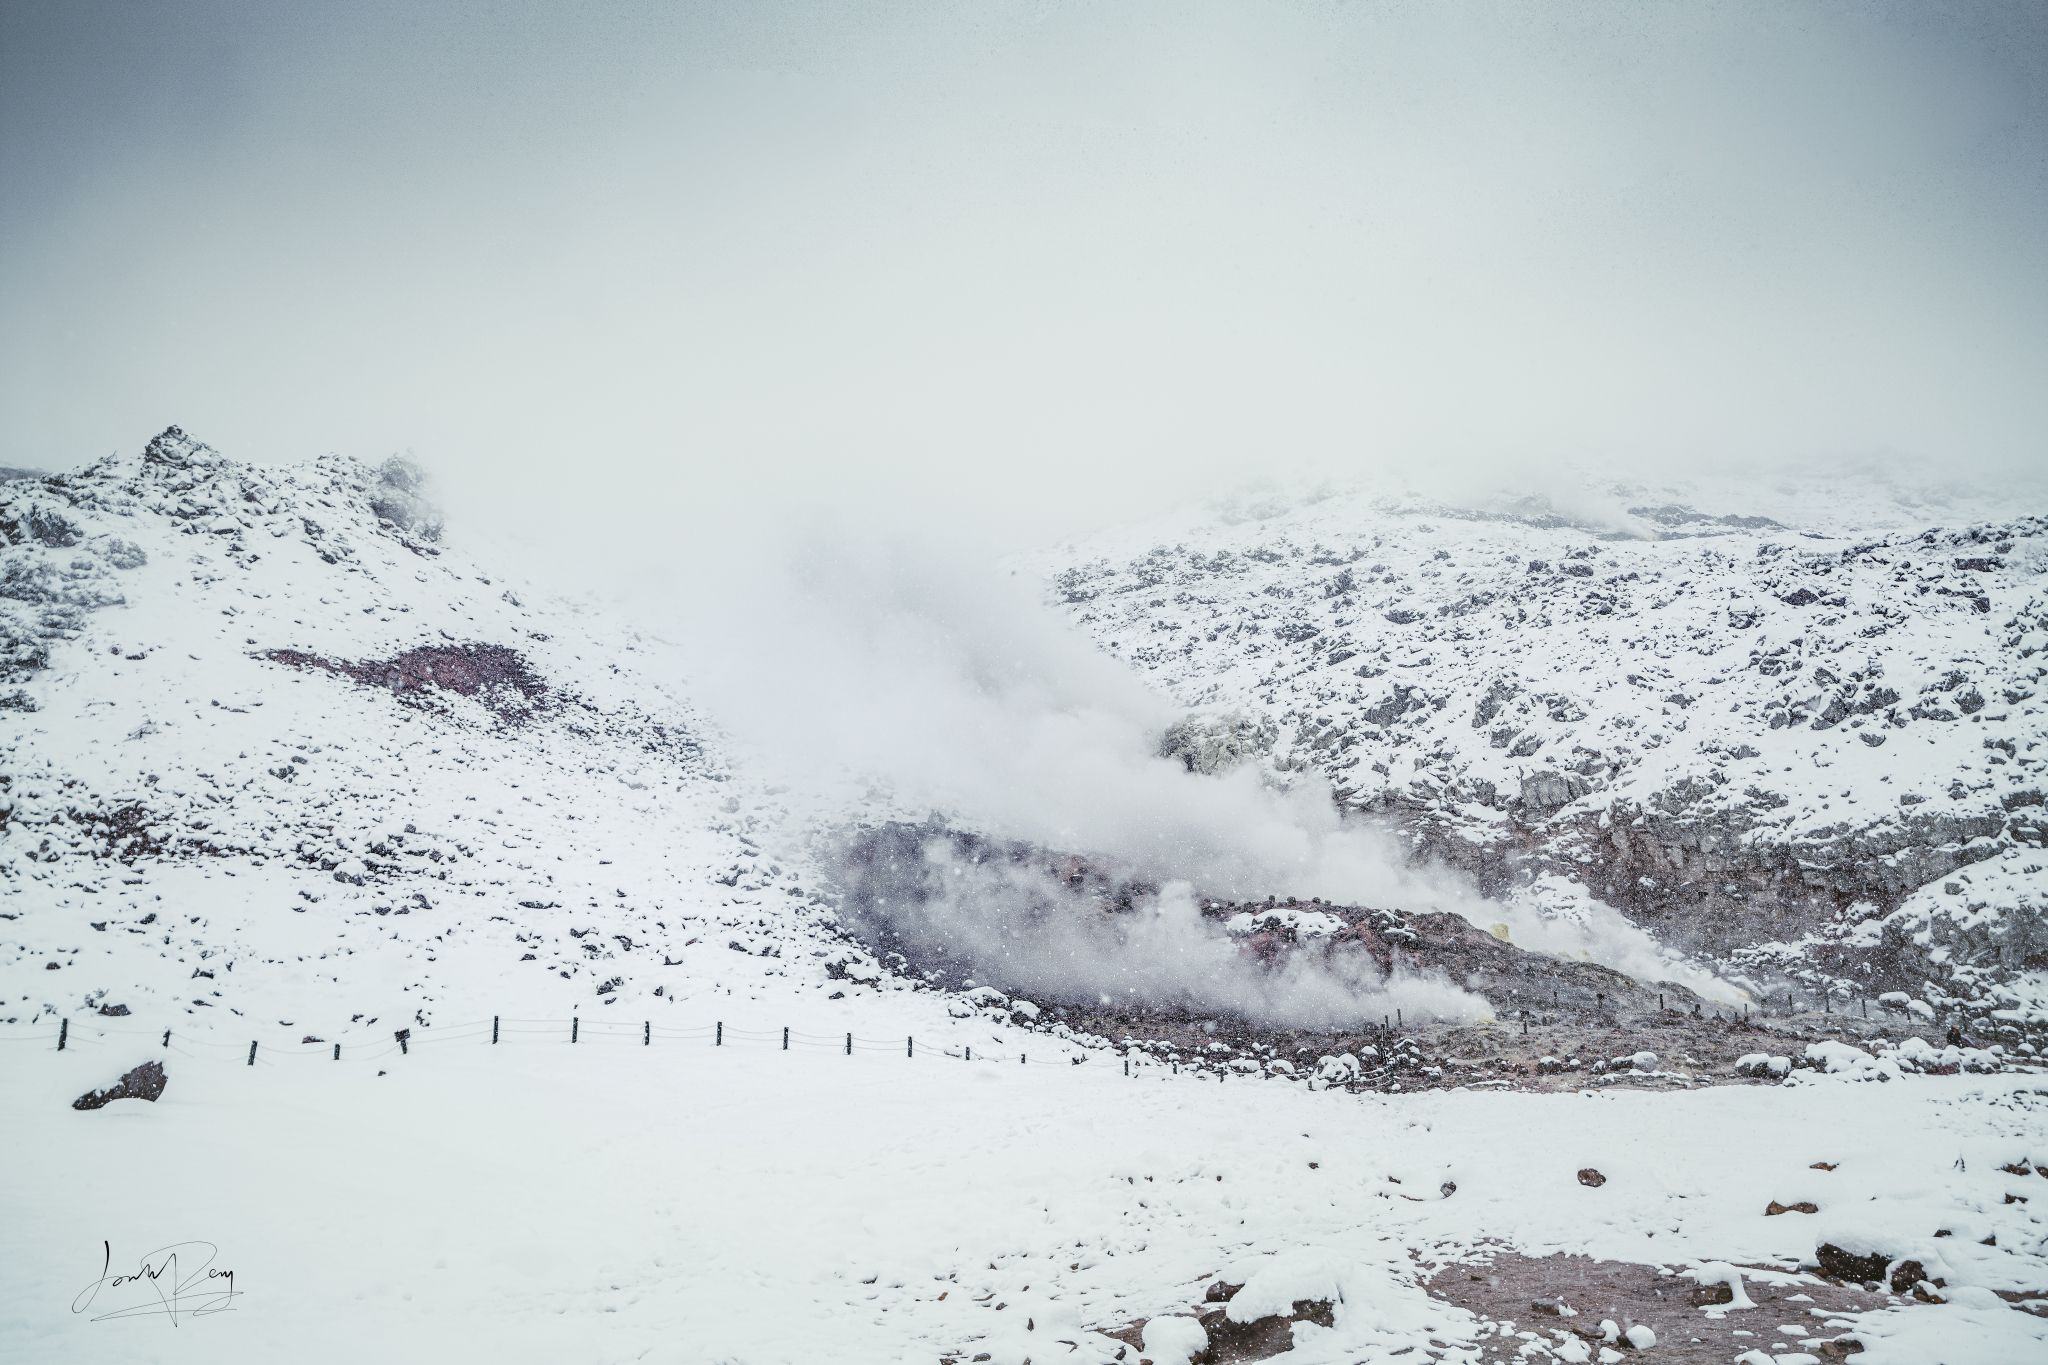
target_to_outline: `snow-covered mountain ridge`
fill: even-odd
[[[1900,525],[1918,509],[1889,506],[1881,517],[1845,497],[1802,526],[1739,510],[1711,513],[1654,498],[1599,520],[1565,518],[1537,505],[1476,513],[1444,504],[1356,495],[1107,534],[1025,561],[1069,618],[1192,712],[1166,744],[1197,771],[1256,760],[1279,782],[1318,772],[1346,808],[1394,818],[1426,853],[1471,869],[1488,893],[1607,900],[1671,941],[1714,951],[1829,934],[1895,909],[1924,887],[1954,886],[1957,901],[1994,869],[2000,886],[2038,885],[2044,839],[2041,677],[2048,640],[2048,519],[2017,515],[1955,529]],[[2048,952],[2038,919],[2012,894],[2009,914],[1973,954],[2013,967]]]
[[[282,470],[230,462],[173,430],[136,458],[0,488],[8,708],[0,711],[0,1032],[7,1125],[45,1181],[16,1183],[9,1219],[56,1249],[21,1275],[2,1336],[40,1359],[106,1354],[117,1324],[66,1311],[81,1283],[176,1236],[204,1237],[241,1271],[250,1311],[196,1321],[136,1349],[180,1358],[403,1357],[423,1340],[518,1361],[677,1342],[683,1359],[1028,1361],[1054,1354],[1099,1365],[1235,1339],[1211,1288],[1238,1285],[1244,1337],[1279,1332],[1308,1360],[1589,1358],[1595,1347],[1560,1327],[1533,1344],[1513,1332],[1531,1297],[1573,1294],[1584,1324],[1611,1314],[1666,1340],[1737,1341],[1718,1313],[1665,1292],[1676,1264],[1739,1262],[1761,1304],[1798,1301],[1818,1350],[1851,1333],[1872,1361],[1928,1359],[1928,1341],[1981,1341],[1986,1362],[2037,1353],[2043,1325],[1998,1297],[2039,1293],[2038,1217],[2008,1198],[2043,1145],[2032,1052],[1891,1036],[1893,1021],[1700,1019],[1581,963],[1545,963],[1553,1008],[1525,1024],[1379,1028],[1379,1053],[1305,1035],[1287,1055],[1189,1013],[1178,1041],[1127,1037],[975,983],[927,990],[846,936],[821,867],[789,835],[823,803],[785,807],[685,692],[688,655],[612,611],[516,582],[491,547],[442,538],[414,470],[334,459]],[[1264,904],[1226,907],[1230,961],[1335,938],[1407,952],[1436,929],[1509,969],[1534,956],[1458,920]],[[1911,1310],[1805,1272],[1852,1235],[1854,1247],[1943,1278],[1950,1303]],[[1274,748],[1279,718],[1184,730],[1179,751],[1198,764]],[[74,1109],[143,1060],[169,1072],[161,1098]],[[1512,1245],[1525,1256],[1504,1306],[1479,1302],[1478,1268]],[[182,1178],[147,1189],[119,1174],[140,1144]],[[1641,1282],[1622,1299],[1576,1274],[1594,1256]],[[1767,1216],[1771,1201],[1821,1210],[1814,1220]],[[1503,1132],[1542,1161],[1501,1160]]]
[[[464,547],[437,542],[439,523],[404,461],[376,469],[340,456],[282,469],[230,461],[171,428],[138,457],[114,457],[72,473],[7,484],[0,510],[7,673],[0,743],[0,866],[16,1017],[90,1001],[146,1013],[228,1011],[341,1032],[402,1005],[422,1023],[454,996],[565,1015],[576,1007],[782,984],[801,993],[859,992],[880,973],[832,930],[805,866],[763,845],[773,803],[735,777],[707,720],[673,688],[674,650],[625,623],[505,580]]]

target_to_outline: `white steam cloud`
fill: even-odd
[[[1202,914],[1192,886],[1175,880],[1116,915],[1079,911],[1032,866],[970,860],[944,840],[926,845],[926,895],[914,905],[892,910],[888,927],[900,940],[935,942],[1020,995],[1116,1008],[1164,1007],[1241,1017],[1280,1027],[1335,1029],[1371,1024],[1399,1009],[1411,1018],[1470,1018],[1488,1013],[1486,1002],[1445,980],[1398,971],[1386,976],[1363,954],[1290,953],[1271,966],[1255,965]]]
[[[493,523],[530,533],[554,579],[672,604],[698,692],[822,811],[884,784],[874,810],[921,806],[1047,846],[1104,851],[1212,891],[1456,909],[1535,946],[1590,954],[1643,977],[1673,972],[1648,938],[1601,910],[1573,919],[1480,904],[1459,883],[1411,868],[1380,832],[1339,817],[1310,781],[1281,794],[1246,773],[1201,780],[1153,756],[1170,711],[1137,680],[1062,632],[993,555],[1237,485],[1251,472],[1352,481],[1402,472],[1424,487],[1528,482],[1581,457],[1654,483],[1704,467],[1880,457],[1996,483],[2041,466],[2048,369],[2048,10],[2038,5],[1552,3],[785,5],[262,5],[246,0],[0,6],[0,374],[0,465],[68,468],[177,422],[241,458],[416,452],[445,479],[459,535]]]
[[[753,751],[751,758],[813,822],[926,817],[1063,852],[1114,857],[1157,884],[1177,882],[1221,898],[1318,897],[1344,905],[1458,913],[1484,928],[1504,922],[1520,946],[1603,962],[1647,981],[1676,980],[1713,999],[1734,999],[1730,989],[1678,959],[1616,912],[1588,901],[1563,918],[1528,902],[1486,902],[1455,872],[1410,864],[1397,840],[1376,821],[1341,814],[1320,776],[1304,775],[1283,791],[1250,767],[1199,777],[1157,751],[1163,730],[1181,714],[1123,665],[1099,653],[1042,607],[1034,581],[991,564],[985,548],[927,527],[919,536],[868,536],[820,521],[782,542],[801,546],[790,559],[736,551],[697,571],[671,601],[696,663],[689,684]],[[1231,1001],[1267,1020],[1326,1020],[1401,1007],[1469,1017],[1482,1003],[1452,984],[1384,983],[1304,965],[1276,977],[1244,961],[1202,927],[1183,893],[1165,894],[1136,922],[1082,927],[1063,948],[1046,917],[1028,931],[1008,889],[967,878],[929,914],[958,919],[954,932],[1069,990],[1089,985],[1159,1001]]]

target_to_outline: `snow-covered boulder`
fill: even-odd
[[[1223,772],[1271,752],[1279,728],[1269,719],[1237,711],[1220,714],[1191,714],[1167,729],[1158,748],[1162,757],[1178,759],[1191,773],[1212,774]]]
[[[1158,1365],[1185,1365],[1207,1349],[1209,1341],[1208,1333],[1194,1316],[1166,1315],[1151,1318],[1146,1322],[1142,1335],[1144,1353]]]

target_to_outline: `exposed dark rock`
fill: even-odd
[[[106,1089],[88,1093],[74,1101],[72,1107],[79,1110],[97,1109],[115,1100],[130,1098],[155,1102],[163,1092],[167,1079],[163,1066],[156,1060],[145,1062],[123,1075],[116,1084]]]
[[[171,849],[171,837],[156,832],[163,826],[162,818],[139,804],[127,804],[110,809],[69,808],[67,817],[72,827],[97,839],[107,854],[131,863],[135,858],[158,856]]]
[[[504,716],[543,699],[549,688],[518,652],[496,645],[468,644],[457,646],[425,646],[384,661],[344,662],[297,650],[269,650],[256,657],[295,668],[321,670],[349,678],[364,685],[384,688],[405,699],[420,698],[434,688],[484,700]]]
[[[1882,930],[1885,954],[1898,971],[1909,977],[1938,977],[1958,967],[2035,971],[2048,966],[2048,911],[2035,904],[2015,903],[2004,906],[1998,916],[1902,915],[1887,919]],[[1945,882],[1951,896],[1960,893],[1961,885]]]
[[[1267,1359],[1293,1350],[1292,1323],[1309,1322],[1325,1327],[1334,1327],[1334,1304],[1327,1300],[1298,1300],[1293,1303],[1290,1313],[1267,1315],[1243,1324],[1229,1318],[1226,1306],[1243,1285],[1213,1282],[1204,1295],[1205,1306],[1195,1315],[1208,1336],[1208,1345],[1193,1357],[1190,1365],[1230,1365]],[[1140,1319],[1119,1327],[1102,1329],[1104,1335],[1125,1343],[1130,1351],[1142,1350],[1144,1328],[1150,1319]]]
[[[1577,788],[1575,792],[1573,776],[1555,772],[1542,772],[1523,778],[1521,785],[1521,799],[1524,805],[1538,809],[1547,809],[1563,806],[1585,791],[1584,779],[1577,779]]]
[[[850,931],[878,960],[891,961],[912,978],[958,990],[969,980],[1072,1008],[1074,1024],[1094,1033],[1174,1039],[1206,1026],[1203,1042],[1253,1038],[1293,1043],[1293,1032],[1253,1021],[1220,1004],[1166,999],[1103,1001],[1099,992],[1026,976],[1032,957],[1015,949],[1014,932],[1041,933],[1044,925],[1115,935],[1118,916],[1141,909],[1160,888],[1114,860],[1053,852],[1022,843],[993,840],[936,825],[889,824],[865,832],[848,844],[841,870],[841,914]],[[1483,995],[1501,1009],[1557,1010],[1600,1015],[1655,1010],[1660,992],[1675,1009],[1696,1003],[1693,993],[1673,983],[1642,984],[1599,964],[1528,952],[1450,912],[1421,914],[1320,903],[1301,905],[1338,921],[1333,933],[1303,936],[1276,921],[1262,926],[1259,916],[1294,904],[1203,900],[1200,913],[1217,928],[1240,915],[1252,916],[1253,930],[1232,935],[1236,950],[1253,969],[1283,971],[1310,957],[1347,972],[1441,977]],[[977,951],[984,938],[967,933],[947,906],[961,890],[958,871],[987,868],[989,895],[977,899],[977,913],[1000,915],[1009,946],[998,954]],[[1394,1020],[1360,1019],[1340,1036],[1389,1042],[1379,1031]]]
[[[1325,1327],[1334,1326],[1333,1304],[1326,1300],[1313,1301],[1301,1300],[1293,1303],[1291,1313],[1267,1315],[1249,1322],[1240,1323],[1230,1318],[1226,1307],[1209,1307],[1197,1315],[1209,1338],[1208,1349],[1195,1358],[1201,1365],[1225,1365],[1266,1359],[1293,1350],[1292,1323],[1309,1322]]]
[[[1816,1260],[1822,1274],[1837,1279],[1858,1283],[1882,1280],[1891,1258],[1884,1254],[1854,1255],[1831,1243],[1823,1243],[1816,1249]]]
[[[1577,1174],[1578,1182],[1585,1186],[1597,1188],[1606,1182],[1606,1177],[1596,1169],[1590,1168],[1583,1168]]]

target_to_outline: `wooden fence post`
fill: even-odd
[[[338,1042],[333,1045],[333,1060],[337,1062],[340,1060],[341,1045]]]
[[[252,1039],[248,1056],[247,1065],[253,1067],[257,1049],[257,1042]]]
[[[853,1037],[850,1031],[846,1036],[846,1055],[850,1056],[852,1051],[852,1045]]]
[[[60,1035],[56,1051],[64,1051],[68,1040],[68,1016],[61,1021],[60,1028]]]
[[[647,1046],[651,1045],[651,1021],[643,1021],[643,1045]]]
[[[492,1044],[495,1045],[499,1042],[499,1016],[493,1016],[493,1025]]]
[[[789,1045],[790,1029],[786,1026],[782,1029],[782,1050],[789,1050]]]
[[[578,1037],[580,1026],[580,1016],[572,1016],[572,1044],[578,1042]]]
[[[715,1046],[722,1046],[722,1020],[716,1023]]]

